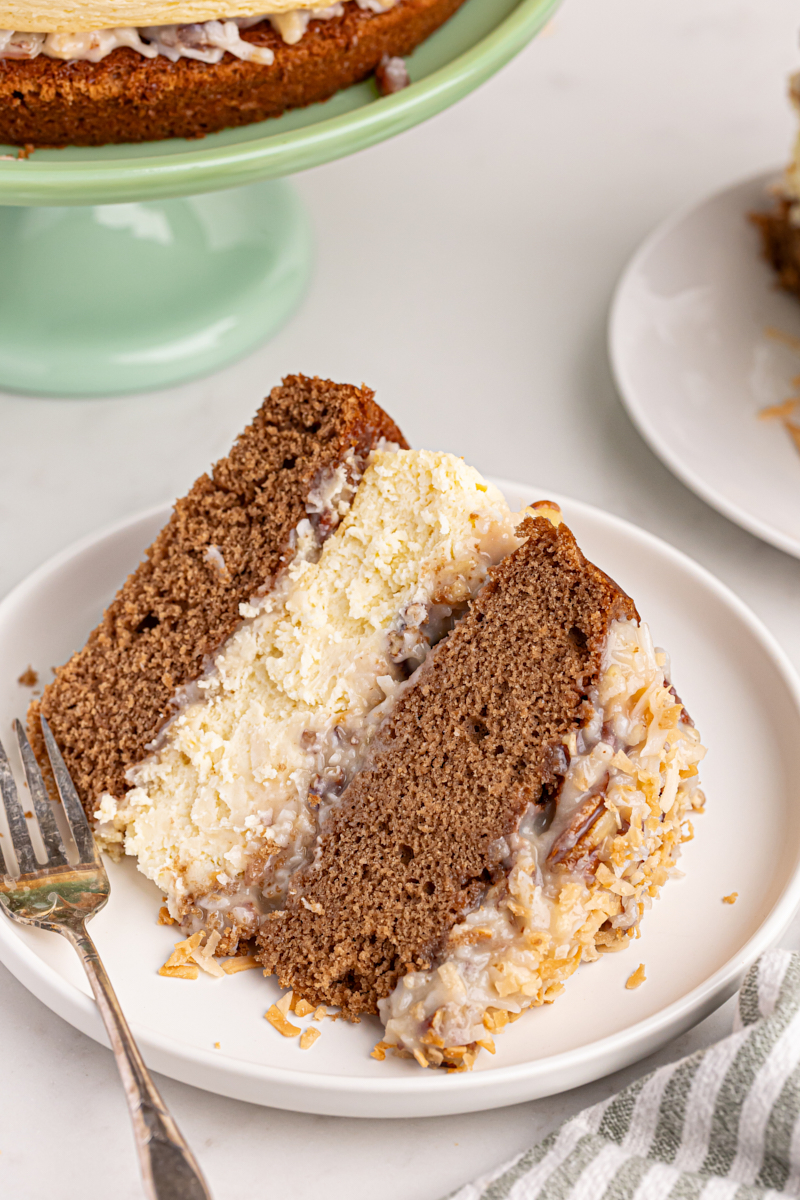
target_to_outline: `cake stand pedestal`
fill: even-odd
[[[36,151],[25,160],[13,147],[0,147],[0,388],[43,395],[104,396],[168,386],[223,366],[275,332],[298,305],[309,278],[312,258],[310,228],[299,201],[282,177],[365,148],[421,122],[466,95],[512,58],[542,27],[561,0],[467,0],[456,14],[407,60],[412,85],[391,97],[379,98],[372,80],[343,91],[326,104],[289,112],[281,118],[188,141]]]
[[[222,192],[158,201],[76,207],[0,207],[0,239],[5,283],[0,291],[0,384],[9,390],[64,396],[110,395],[164,387],[209,372],[240,356],[278,329],[299,304],[309,278],[312,256],[309,222],[293,190],[280,179]]]

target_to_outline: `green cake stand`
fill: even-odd
[[[0,147],[0,389],[44,395],[105,396],[168,386],[219,368],[273,334],[299,304],[311,273],[312,243],[309,221],[286,176],[358,151],[422,122],[469,93],[505,64],[536,35],[561,0],[467,0],[460,10],[407,60],[412,86],[381,99],[372,80],[345,90],[326,103],[288,112],[281,118],[211,135],[203,139],[38,151],[20,159],[16,147]]]

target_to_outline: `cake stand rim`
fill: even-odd
[[[179,150],[173,153],[97,163],[86,161],[61,163],[31,159],[0,162],[0,205],[65,206],[157,200],[221,190],[287,175],[327,163],[377,144],[434,116],[470,93],[503,67],[534,38],[563,0],[520,0],[512,12],[474,46],[402,91],[345,113],[291,131],[208,149]]]

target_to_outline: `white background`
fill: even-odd
[[[800,13],[794,0],[569,0],[549,28],[501,74],[458,106],[390,143],[298,177],[296,184],[313,216],[318,246],[315,277],[302,310],[269,345],[219,375],[166,392],[109,401],[42,400],[0,395],[0,595],[56,550],[101,525],[183,492],[229,444],[282,373],[300,371],[371,385],[413,444],[456,451],[486,473],[530,481],[591,502],[637,522],[705,563],[754,608],[800,667],[799,563],[736,528],[684,489],[658,462],[631,427],[614,392],[605,352],[605,323],[614,282],[640,239],[676,206],[785,159],[795,127],[785,96],[786,76],[797,67]],[[487,1113],[419,1121],[370,1122],[296,1115],[220,1099],[162,1078],[157,1083],[206,1170],[216,1200],[368,1200],[433,1200],[543,1136],[566,1117],[647,1070],[728,1032],[730,1005],[646,1064],[556,1098]],[[0,966],[0,1194],[22,1200],[133,1200],[141,1196],[126,1112],[112,1057],[39,1004]],[[800,947],[800,922],[784,943]]]

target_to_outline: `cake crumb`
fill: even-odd
[[[722,898],[724,904],[733,905],[738,898],[739,893],[735,891],[727,895]]]
[[[243,955],[228,960],[222,964],[225,973],[231,975],[246,970],[259,968],[261,964],[251,955]]]
[[[17,682],[22,686],[32,688],[36,686],[38,682],[38,675],[31,665],[29,665],[18,678]]]
[[[632,990],[639,987],[646,979],[644,963],[640,963],[636,970],[629,977],[626,982],[626,989]]]
[[[395,56],[391,57],[384,54],[375,71],[376,82],[381,96],[387,96],[397,93],[410,85],[410,79],[405,61],[402,57]]]
[[[158,924],[167,926],[176,924],[175,918],[172,918],[166,905],[162,905],[159,910],[157,922]]]
[[[291,1024],[274,1003],[269,1009],[265,1015],[265,1019],[280,1033],[285,1037],[294,1037],[300,1034],[300,1028]]]
[[[305,897],[301,897],[301,903],[306,909],[318,915],[324,915],[324,910],[321,904],[316,901],[308,901]]]
[[[321,1031],[310,1027],[305,1029],[300,1038],[300,1046],[301,1050],[306,1050],[312,1047],[314,1043],[318,1040],[321,1035]]]

